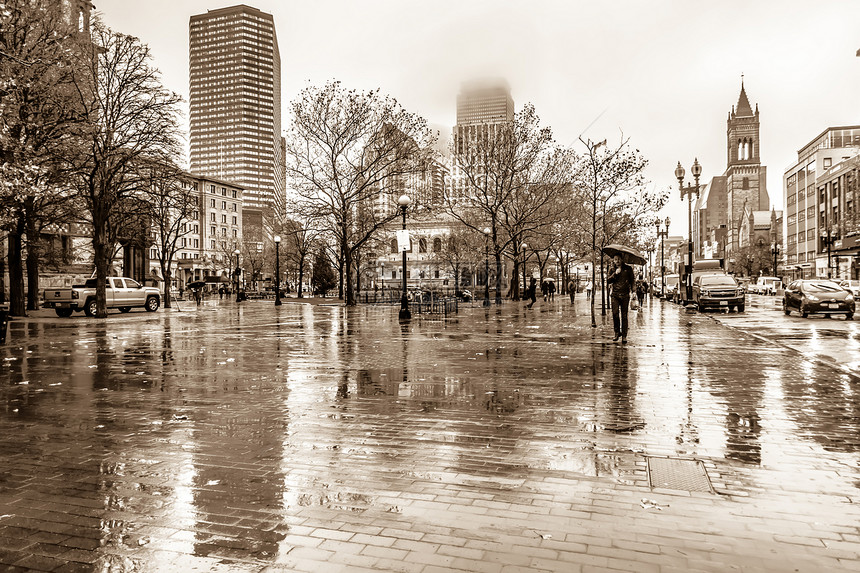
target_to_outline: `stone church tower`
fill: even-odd
[[[757,104],[754,113],[751,107],[742,82],[738,103],[729,114],[727,122],[727,167],[725,172],[728,224],[727,253],[739,248],[739,237],[746,213],[757,211],[766,211],[770,209],[770,201],[766,186],[766,167],[761,165],[760,159],[759,112]]]

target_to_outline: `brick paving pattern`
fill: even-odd
[[[854,376],[718,322],[713,316],[684,315],[677,306],[655,300],[631,315],[630,345],[611,342],[611,319],[592,330],[584,299],[572,306],[560,298],[527,311],[513,302],[498,308],[467,307],[447,322],[419,317],[402,327],[392,307],[359,307],[217,303],[197,309],[111,316],[107,321],[82,318],[14,320],[0,366],[0,568],[11,571],[216,571],[589,572],[860,571],[860,386]],[[714,492],[651,487],[648,457],[702,461]]]

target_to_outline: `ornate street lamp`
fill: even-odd
[[[275,300],[274,304],[278,306],[282,305],[280,294],[280,276],[279,253],[279,245],[281,241],[281,237],[279,235],[275,235],[274,238],[276,256],[275,265]]]
[[[771,246],[771,253],[773,257],[773,276],[778,276],[777,271],[777,260],[780,253],[780,246],[775,240]]]
[[[685,174],[685,170],[679,161],[675,171],[675,175],[679,182],[679,186],[682,202],[686,194],[688,201],[688,257],[685,275],[686,279],[686,299],[685,304],[691,304],[692,300],[692,277],[693,255],[692,220],[692,194],[695,193],[697,200],[699,196],[699,180],[702,170],[701,166],[696,158],[690,172],[694,175],[695,185],[689,185],[685,187],[683,183]]]
[[[402,286],[401,307],[399,313],[399,320],[407,320],[412,319],[407,296],[407,250],[402,250]],[[402,230],[406,231],[406,215],[407,209],[411,202],[410,197],[403,193],[398,200],[398,204],[402,211]]]
[[[521,243],[521,251],[523,255],[522,267],[523,285],[523,294],[525,297],[525,293],[528,289],[526,271],[527,250],[528,246],[526,243]]]
[[[488,253],[488,243],[491,230],[488,226],[483,229],[483,233],[485,237],[485,295],[484,299],[483,306],[487,307],[490,306],[489,293],[489,276]]]
[[[234,273],[235,278],[235,282],[236,302],[241,302],[239,290],[239,284],[240,274],[239,261],[240,249],[233,250],[236,257],[236,263]]]
[[[670,223],[670,219],[668,216],[665,221],[665,230],[661,231],[660,228],[660,220],[656,221],[657,236],[660,240],[661,273],[661,297],[665,299],[665,274],[664,251],[664,242],[668,235],[668,231]]]

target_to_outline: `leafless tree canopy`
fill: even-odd
[[[397,216],[397,210],[378,208],[386,202],[396,201],[397,196],[410,188],[409,179],[417,175],[428,158],[432,137],[425,120],[404,110],[394,99],[381,95],[379,91],[363,92],[345,89],[337,82],[332,81],[321,87],[307,87],[290,106],[292,121],[286,140],[287,174],[295,194],[291,210],[296,218],[322,221],[340,255],[346,287],[345,292],[347,306],[356,303],[352,286],[355,254],[383,225]]]
[[[144,193],[151,181],[151,173],[147,166],[153,163],[168,165],[179,163],[181,151],[178,123],[180,96],[163,89],[158,71],[150,64],[151,56],[148,47],[136,38],[112,31],[96,20],[92,28],[92,40],[81,43],[77,55],[75,83],[78,97],[77,105],[86,121],[86,128],[81,137],[83,152],[68,157],[68,169],[77,195],[84,205],[84,212],[91,225],[98,290],[98,316],[106,316],[103,286],[115,244],[129,221],[129,216],[135,219],[140,215],[122,207],[135,203],[128,199]]]

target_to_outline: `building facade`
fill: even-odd
[[[857,209],[859,156],[860,158],[860,125],[828,128],[799,150],[796,162],[783,173],[783,184],[785,203],[785,246],[786,268],[792,278],[858,278],[858,260],[860,223]]]
[[[233,181],[244,190],[244,207],[272,211],[282,218],[285,207],[285,177],[281,128],[281,88],[279,47],[273,19],[271,15],[245,5],[238,5],[191,16],[189,27],[190,49],[190,159],[192,173],[225,181]]]

